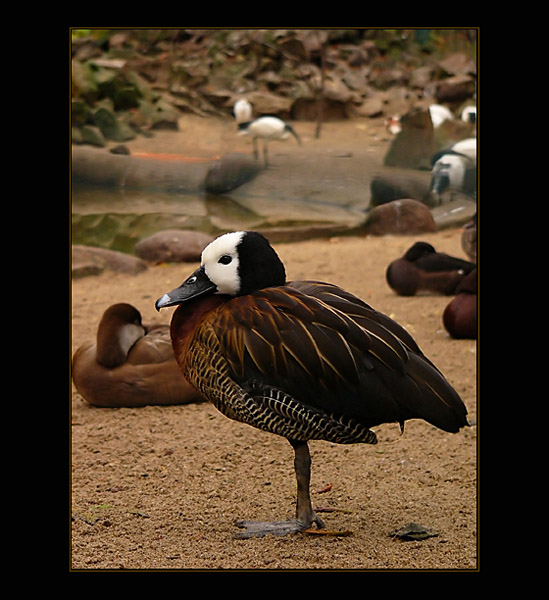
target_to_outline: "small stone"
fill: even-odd
[[[421,541],[433,537],[438,537],[438,533],[422,525],[413,522],[397,530],[393,531],[389,534],[392,537],[405,541]]]

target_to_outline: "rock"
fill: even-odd
[[[405,541],[421,541],[431,537],[435,537],[439,535],[437,532],[422,525],[413,522],[390,533],[390,537],[396,538]]]
[[[177,131],[179,128],[178,122],[179,118],[179,114],[176,108],[171,103],[163,99],[161,99],[154,103],[153,107],[154,109],[151,115],[151,130],[166,130]]]
[[[381,94],[376,94],[368,98],[360,105],[353,108],[353,112],[358,116],[361,116],[370,118],[377,117],[382,115],[384,110],[384,102]]]
[[[130,140],[135,138],[136,134],[129,125],[119,120],[114,112],[105,107],[101,107],[94,113],[93,118],[94,124],[98,127],[105,138],[114,141],[121,142]]]
[[[431,207],[435,205],[433,197],[429,190],[430,182],[430,175],[426,173],[409,173],[390,172],[386,173],[381,173],[373,177],[370,185],[371,193],[371,198],[370,202],[371,206],[378,206],[396,200],[404,198],[408,198],[419,201],[427,206]]]
[[[73,262],[72,267],[72,277],[75,279],[86,277],[92,275],[98,275],[104,270],[99,264],[95,264],[92,262]]]
[[[88,102],[92,102],[97,99],[99,93],[98,86],[94,78],[94,71],[89,63],[85,62],[80,62],[80,59],[76,60],[73,59],[71,63],[72,75],[72,86],[73,96],[76,100],[78,97]]]
[[[178,160],[164,160],[161,155],[157,157],[153,155],[142,157],[135,155],[115,154],[87,146],[72,146],[72,183],[85,184],[103,185],[116,188],[157,190],[181,193],[190,191],[197,192],[203,189],[204,181],[210,165],[211,161],[201,162]]]
[[[97,127],[90,125],[85,125],[80,128],[81,143],[88,144],[98,147],[106,147],[106,141],[100,129]]]
[[[397,67],[393,68],[388,67],[376,70],[370,75],[370,83],[375,87],[379,89],[388,89],[394,86],[401,85],[406,82],[406,75],[405,70]]]
[[[439,230],[444,228],[459,227],[464,226],[475,214],[477,210],[477,204],[468,196],[459,192],[451,192],[442,196],[442,203],[431,210],[431,213]]]
[[[119,273],[124,273],[134,275],[140,273],[148,268],[145,262],[136,257],[124,253],[97,247],[78,245],[72,245],[72,273],[74,277],[80,277],[99,274],[105,270],[110,270]]]
[[[359,94],[362,97],[366,97],[369,93],[376,92],[367,83],[368,72],[369,72],[366,66],[356,66],[359,68],[350,68],[352,59],[350,56],[349,61],[349,67],[344,66],[343,72],[341,76],[341,79],[348,89]],[[360,50],[356,53],[360,56]],[[356,60],[360,60],[358,55]]]
[[[434,67],[429,65],[425,65],[415,69],[411,71],[409,78],[408,85],[412,88],[425,88],[433,78]]]
[[[403,86],[394,86],[384,92],[385,114],[393,115],[396,114],[410,118],[409,126],[415,123],[413,119],[419,117],[419,111],[410,112],[416,107],[415,103],[418,95],[407,87]]]
[[[401,118],[402,129],[395,137],[383,161],[386,166],[395,166],[413,169],[430,168],[431,158],[436,150],[432,123],[428,109],[414,109]]]
[[[318,119],[319,107],[319,103],[317,99],[302,98],[297,99],[293,104],[292,109],[292,118],[297,121],[315,121]],[[329,100],[325,98],[322,101],[322,122],[336,121],[348,118],[348,104],[334,100]]]
[[[461,244],[462,248],[471,261],[476,262],[477,258],[477,215],[475,214],[464,226],[461,238]]]
[[[218,160],[212,163],[206,175],[204,185],[207,192],[211,193],[222,194],[234,189],[254,178],[262,169],[261,163],[255,160],[250,156],[240,153],[226,154]]]
[[[476,86],[475,78],[467,75],[457,75],[452,77],[441,80],[437,85],[435,95],[438,103],[459,104],[472,97],[473,97]]]
[[[293,102],[293,98],[284,97],[271,93],[257,90],[249,93],[246,96],[252,105],[254,118],[264,114],[270,114],[279,116],[284,115],[289,115]]]
[[[113,101],[115,110],[129,110],[138,108],[141,95],[138,89],[134,86],[130,85],[126,85],[116,89],[113,94]]]
[[[438,65],[447,73],[450,75],[470,75],[468,74],[476,75],[476,68],[475,61],[464,53],[460,52],[456,52],[447,56],[443,59],[439,61]]]
[[[189,230],[163,230],[151,235],[137,243],[135,247],[135,253],[142,259],[149,262],[199,262],[203,248],[212,241],[213,237],[201,232]]]
[[[109,149],[109,152],[113,154],[128,155],[128,157],[131,153],[129,149],[126,145],[122,144],[119,144]]]
[[[107,68],[109,69],[120,70],[126,65],[127,61],[123,59],[98,58],[94,58],[89,61],[97,67]]]
[[[462,140],[473,136],[475,131],[475,124],[467,123],[460,119],[444,120],[440,126],[436,128],[434,135],[435,139],[436,150],[448,149],[456,143]]]
[[[281,51],[288,55],[290,55],[295,59],[301,60],[303,61],[308,59],[308,51],[305,44],[303,40],[293,37],[283,40],[279,41],[278,45]]]
[[[74,127],[71,127],[71,140],[73,144],[80,144],[84,143],[83,140],[83,136],[80,129],[77,127],[72,126]]]
[[[84,102],[76,100],[73,100],[71,104],[71,123],[73,127],[77,127],[81,126],[85,124],[88,118],[90,111],[88,106]]]
[[[325,100],[339,102],[345,104],[351,100],[353,96],[347,85],[340,79],[329,79],[325,81],[323,93]]]
[[[420,202],[412,199],[399,199],[373,208],[370,212],[364,227],[364,232],[368,235],[403,234],[414,234],[437,231],[437,227],[429,208]]]

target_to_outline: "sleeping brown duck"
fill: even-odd
[[[386,280],[390,287],[398,294],[404,296],[411,296],[423,291],[444,295],[453,295],[460,281],[477,266],[474,263],[436,251],[432,245],[426,242],[418,241],[411,246],[402,257],[391,262],[386,271]]]
[[[452,338],[459,339],[477,339],[478,328],[477,317],[477,269],[474,269],[461,281],[456,290],[456,294],[446,307],[443,312],[442,318],[444,326]]]
[[[184,378],[174,358],[168,325],[142,325],[140,312],[131,304],[119,303],[111,306],[105,311],[99,323],[96,341],[85,343],[74,354],[72,364],[72,374],[75,387],[87,402],[93,405],[105,407],[133,407],[158,404],[181,404],[202,400],[200,394]]]

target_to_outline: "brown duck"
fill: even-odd
[[[202,400],[196,389],[185,380],[174,358],[168,325],[142,325],[140,312],[132,305],[125,303],[111,305],[104,313],[98,327],[96,342],[89,342],[81,346],[74,354],[72,364],[72,374],[75,387],[89,404],[104,407],[133,407],[156,404],[181,404]]]
[[[287,438],[295,452],[294,464],[297,481],[296,520],[268,523],[244,521],[240,525],[246,530],[237,537],[258,536],[268,534],[283,535],[323,524],[312,508],[309,490],[311,464],[307,441],[316,439],[339,443],[376,443],[376,434],[369,428],[387,422],[398,422],[402,427],[406,419],[421,418],[446,431],[455,432],[467,424],[465,406],[456,392],[432,363],[425,357],[409,334],[398,324],[339,287],[326,283],[306,281],[286,282],[284,266],[266,238],[256,232],[237,232],[223,235],[206,247],[202,254],[201,266],[181,286],[162,296],[156,303],[157,309],[179,304],[171,320],[171,334],[175,356],[186,378],[224,414],[230,418]]]
[[[477,339],[477,269],[473,269],[461,282],[457,287],[455,296],[446,307],[443,313],[443,324],[450,336],[456,339]]]
[[[386,280],[390,287],[398,294],[404,296],[411,296],[422,291],[445,295],[454,295],[457,286],[467,273],[475,268],[475,264],[437,251],[430,243],[419,241],[412,245],[402,257],[391,262],[386,271]]]

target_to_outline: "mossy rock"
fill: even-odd
[[[106,139],[119,142],[127,141],[135,138],[137,133],[126,123],[117,118],[117,116],[111,111],[105,107],[101,107],[96,110],[93,116],[94,123],[101,131],[101,132]]]

